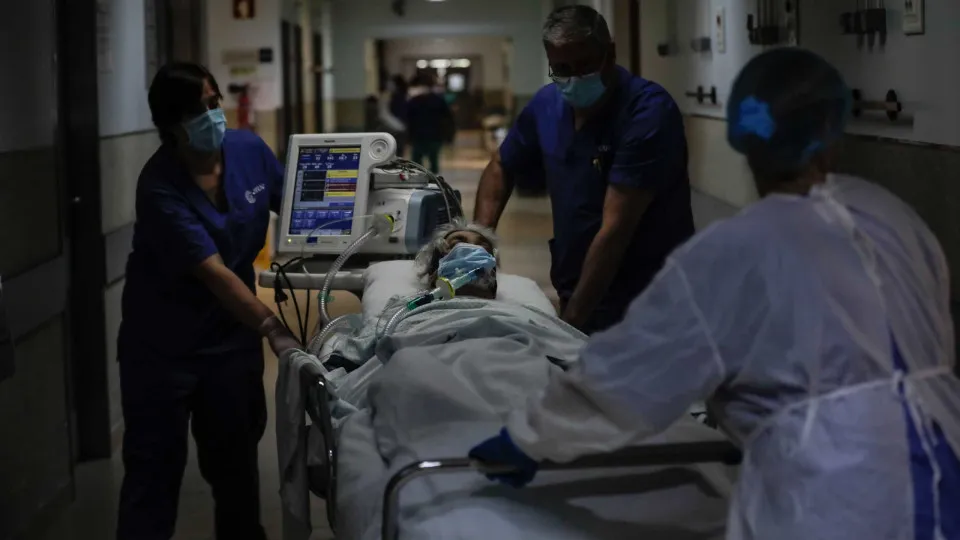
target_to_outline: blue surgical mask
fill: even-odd
[[[563,98],[573,107],[579,109],[589,108],[593,105],[603,96],[606,91],[606,87],[602,80],[601,72],[597,72],[592,74],[579,77],[571,77],[567,80],[563,82],[557,82],[557,86],[561,93]]]
[[[482,247],[467,243],[461,243],[454,246],[439,262],[438,277],[447,279],[451,279],[465,274],[479,268],[483,268],[489,271],[495,269],[497,263],[495,257]]]
[[[200,152],[212,153],[221,149],[226,129],[226,118],[222,108],[215,108],[185,123],[184,127],[187,133],[190,147]]]

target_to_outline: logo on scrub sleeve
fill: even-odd
[[[259,184],[252,189],[245,192],[245,197],[248,203],[252,204],[256,203],[258,194],[265,190],[265,184]]]

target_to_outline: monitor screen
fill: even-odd
[[[351,234],[355,203],[361,147],[354,146],[322,146],[300,147],[297,164],[295,189],[289,235],[334,236],[347,236]]]

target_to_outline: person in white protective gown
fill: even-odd
[[[556,377],[523,411],[512,412],[500,434],[474,447],[470,456],[480,461],[512,464],[517,470],[494,478],[518,486],[532,480],[540,460],[565,462],[584,455],[608,453],[638,443],[673,424],[695,402],[705,399],[720,426],[744,450],[744,460],[728,522],[729,539],[796,540],[960,539],[960,381],[952,374],[955,352],[949,308],[949,273],[940,245],[919,217],[898,198],[866,180],[828,173],[849,107],[848,91],[839,73],[816,54],[788,47],[758,55],[739,74],[728,103],[728,136],[733,148],[747,156],[762,199],[737,216],[709,227],[675,252],[647,291],[634,302],[622,323],[588,341],[575,368]]]

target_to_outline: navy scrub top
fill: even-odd
[[[630,303],[654,277],[671,251],[694,233],[687,166],[688,154],[682,115],[672,97],[660,86],[618,67],[619,86],[603,111],[575,131],[573,110],[563,99],[555,83],[542,88],[520,114],[500,149],[501,165],[521,186],[545,182],[552,204],[554,237],[550,242],[552,263],[551,280],[562,302],[568,300],[576,287],[589,246],[600,229],[607,185],[616,184],[640,188],[654,192],[654,197],[639,224],[612,285],[593,316],[609,325],[618,321]]]
[[[265,243],[271,209],[279,212],[283,182],[283,168],[267,145],[255,134],[249,131],[227,130],[223,144],[223,187],[228,205],[226,212],[219,211],[194,181],[171,147],[164,145],[148,160],[140,175],[136,196],[136,219],[132,252],[128,259],[122,305],[123,316],[119,339],[120,357],[145,348],[161,355],[176,357],[193,354],[220,353],[261,347],[261,340],[256,331],[245,327],[221,306],[219,301],[191,271],[204,260],[219,253],[227,267],[236,273],[252,291],[255,287],[254,262]]]

